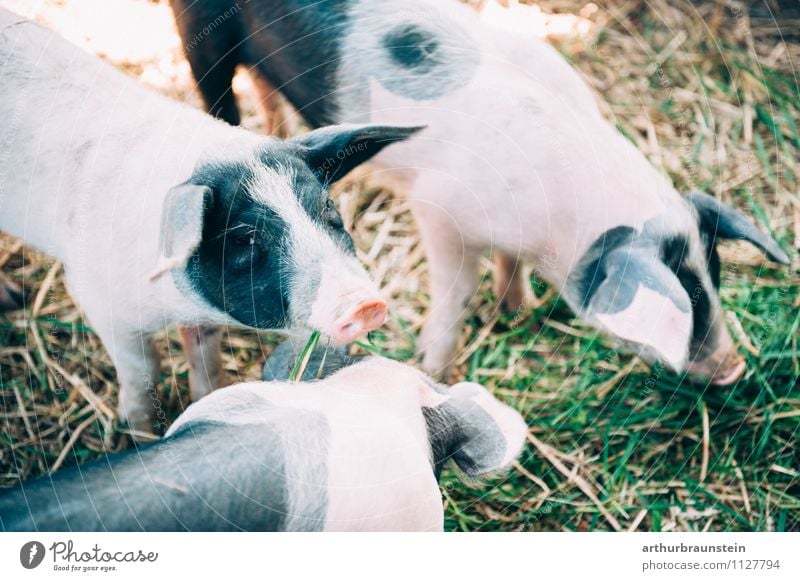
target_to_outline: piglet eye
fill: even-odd
[[[234,245],[241,247],[247,247],[251,246],[255,244],[255,235],[248,235],[246,236],[239,236],[234,239]]]
[[[235,233],[232,237],[232,242],[236,247],[247,248],[254,246],[256,242],[257,231],[253,228],[247,228]]]
[[[342,227],[343,223],[342,219],[337,210],[333,201],[329,197],[325,203],[325,216],[328,223],[335,227]]]

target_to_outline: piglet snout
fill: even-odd
[[[726,386],[734,384],[737,380],[741,378],[746,369],[746,362],[744,358],[737,353],[735,346],[731,343],[705,359],[691,363],[688,369],[690,373],[708,380],[711,384],[719,386]]]
[[[364,334],[379,328],[386,319],[387,309],[385,301],[377,298],[359,303],[346,314],[335,321],[331,335],[336,342],[343,343],[349,343]]]
[[[729,368],[714,375],[711,380],[712,384],[720,386],[727,386],[732,384],[742,377],[746,368],[746,361],[742,358],[737,361]]]

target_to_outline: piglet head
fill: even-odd
[[[414,426],[414,430],[420,430],[419,441],[427,444],[432,461],[434,474],[438,478],[443,467],[450,459],[469,478],[480,478],[508,468],[520,454],[525,444],[528,432],[526,423],[519,412],[496,398],[484,387],[477,383],[463,382],[450,387],[436,382],[426,374],[411,366],[382,357],[350,358],[337,357],[334,353],[335,364],[325,372],[332,373],[339,386],[347,385],[362,398],[371,397],[376,404],[384,407],[402,424]],[[285,367],[282,354],[278,353],[278,358],[269,362],[270,367]],[[310,358],[316,363],[322,360],[324,352],[319,346]]]
[[[671,228],[646,224],[642,231],[622,226],[610,230],[594,243],[570,277],[566,291],[580,314],[625,344],[648,362],[660,361],[674,372],[687,372],[693,377],[719,385],[728,385],[738,380],[745,371],[745,364],[726,326],[718,292],[720,281],[720,263],[716,248],[717,240],[735,238],[746,240],[763,249],[771,259],[784,264],[790,263],[788,257],[772,239],[762,233],[740,213],[707,195],[696,193],[688,197],[688,207],[681,208],[687,217],[682,228],[674,225],[681,220],[675,220]]]
[[[262,139],[212,155],[197,167],[190,181],[171,190],[165,201],[158,275],[171,270],[179,287],[188,289],[225,320],[260,329],[303,327],[316,329],[343,344],[381,326],[386,316],[386,304],[356,257],[354,245],[330,196],[329,186],[389,144],[407,138],[420,128],[353,125],[324,128],[290,141]]]

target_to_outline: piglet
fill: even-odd
[[[67,43],[48,30],[8,12],[0,10],[0,118],[6,135],[0,142],[0,228],[63,262],[66,285],[110,354],[120,382],[119,415],[134,431],[151,431],[154,415],[165,428],[165,418],[152,391],[159,378],[159,361],[150,336],[172,324],[181,324],[191,370],[191,396],[196,400],[221,384],[220,325],[261,329],[314,328],[344,344],[382,324],[387,306],[355,255],[353,243],[329,195],[328,186],[389,144],[409,137],[417,128],[360,125],[324,128],[286,142],[246,132],[145,89],[110,66]],[[0,281],[0,306],[15,307],[23,301],[18,289],[3,277]]]
[[[494,398],[482,385],[462,382],[449,388],[436,383],[415,368],[379,357],[370,357],[337,371],[323,380],[307,383],[245,383],[219,390],[191,406],[174,422],[163,441],[56,472],[0,495],[0,531],[230,531],[442,531],[444,510],[437,481],[441,468],[450,458],[466,476],[476,479],[508,467],[522,451],[528,428],[518,412]]]
[[[683,198],[658,170],[601,115],[593,95],[578,73],[556,51],[542,41],[489,26],[472,9],[455,0],[252,0],[244,4],[229,0],[171,0],[187,56],[210,111],[234,123],[239,118],[229,85],[236,65],[246,64],[262,86],[276,87],[313,126],[349,121],[398,124],[423,123],[429,127],[412,140],[375,157],[384,179],[409,198],[427,252],[431,300],[429,314],[418,344],[427,371],[443,375],[452,364],[468,302],[478,289],[480,254],[489,249],[497,256],[496,297],[523,316],[532,271],[537,283],[553,284],[579,316],[646,359],[721,385],[735,382],[745,365],[727,328],[719,297],[720,267],[716,247],[721,240],[742,239],[760,248],[774,261],[787,265],[790,259],[780,246],[739,212],[703,192]],[[210,22],[216,23],[212,35],[200,35]]]

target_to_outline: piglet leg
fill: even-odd
[[[497,299],[501,301],[508,312],[518,312],[524,308],[530,295],[530,285],[525,268],[517,258],[497,252],[495,261],[496,271],[494,288]]]
[[[0,312],[21,309],[24,305],[24,298],[22,290],[17,284],[9,279],[0,272]]]
[[[431,299],[429,313],[419,340],[418,349],[423,355],[423,367],[430,375],[444,378],[453,362],[459,337],[462,330],[467,305],[477,289],[479,280],[478,272],[480,251],[469,247],[457,226],[446,213],[429,205],[419,202],[414,205],[414,214],[421,233],[427,256]]]
[[[251,77],[260,100],[261,110],[264,121],[264,129],[266,133],[278,137],[285,138],[298,133],[300,128],[297,114],[292,111],[284,98],[265,77],[256,71],[252,71]]]
[[[116,332],[95,327],[116,368],[120,388],[118,403],[119,420],[135,433],[152,434],[154,420],[165,430],[168,423],[155,389],[160,377],[160,360],[159,355],[149,336],[145,336],[139,333]]]
[[[210,326],[194,326],[192,327],[181,327],[180,331],[185,353],[189,362],[189,375],[190,393],[192,401],[197,401],[222,385],[223,373],[221,354],[222,328]]]

